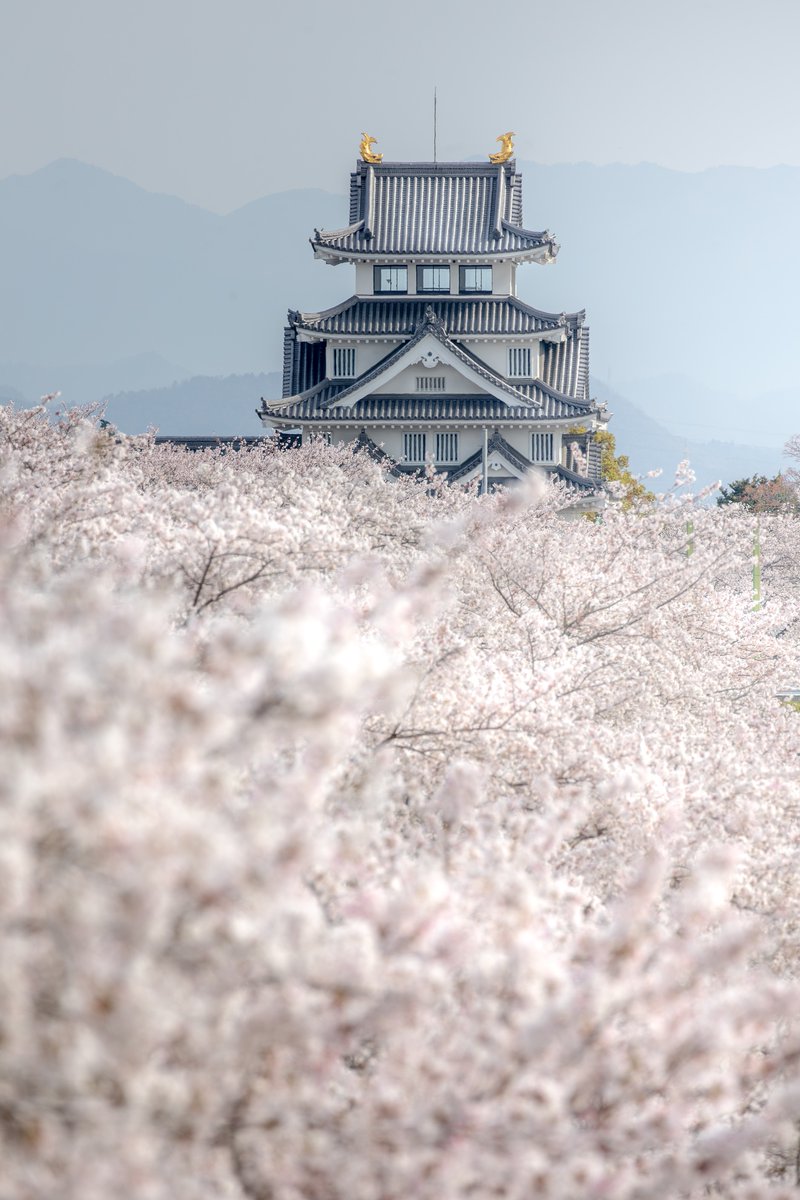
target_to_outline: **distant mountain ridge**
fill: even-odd
[[[781,449],[749,444],[734,443],[725,439],[687,438],[677,435],[643,411],[640,406],[618,392],[613,391],[600,381],[592,379],[592,393],[606,403],[612,416],[609,428],[615,436],[618,452],[628,455],[633,473],[643,475],[652,470],[662,470],[661,480],[650,485],[656,491],[670,487],[677,464],[687,458],[697,477],[697,486],[706,486],[718,481],[725,483],[737,478],[749,477],[756,473],[771,477],[787,466]]]
[[[313,260],[306,240],[314,225],[341,218],[343,199],[312,191],[263,198],[224,218],[170,197],[149,193],[128,181],[71,160],[61,160],[33,174],[0,180],[0,362],[34,364],[107,362],[148,352],[184,365],[189,374],[219,374],[276,368],[280,361],[281,333],[288,306],[335,303],[348,283]]]
[[[69,406],[94,402],[113,392],[160,388],[186,378],[189,373],[185,367],[170,363],[157,354],[143,353],[116,361],[71,365],[62,364],[38,365],[27,363],[0,363],[0,396],[4,386],[28,404],[35,404],[43,395],[57,391],[61,393],[62,403]]]
[[[281,374],[274,372],[223,377],[196,376],[165,387],[120,393],[106,399],[106,418],[125,433],[140,434],[154,427],[161,435],[214,436],[241,435],[257,435],[265,432],[255,414],[261,397],[280,395]]]

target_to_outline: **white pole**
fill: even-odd
[[[483,431],[482,458],[482,481],[481,494],[488,494],[488,427],[484,426]]]

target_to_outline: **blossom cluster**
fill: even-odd
[[[480,497],[431,477],[395,479],[366,455],[316,442],[289,451],[272,444],[194,453],[97,428],[90,412],[0,411],[0,1200],[234,1200],[429,1200],[781,1198],[795,1194],[800,1110],[800,941],[800,716],[775,695],[798,675],[797,518],[779,514],[760,517],[757,548],[765,596],[753,602],[754,517],[667,497],[639,509],[608,503],[599,520],[570,519],[570,495],[537,479],[513,492]]]

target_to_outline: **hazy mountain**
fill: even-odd
[[[731,392],[708,387],[689,377],[675,372],[668,372],[653,377],[626,381],[614,380],[615,390],[629,396],[635,396],[637,405],[647,414],[666,421],[673,432],[680,437],[695,440],[710,439],[724,430],[733,440],[759,442],[764,436],[768,445],[774,444],[777,436],[777,424],[773,422],[768,435],[766,422],[759,427],[753,418],[748,426],[737,422],[746,420],[738,400]],[[732,410],[738,413],[738,419],[731,420]]]
[[[547,166],[525,163],[524,170],[525,220],[532,228],[551,227],[562,245],[554,266],[520,273],[520,291],[532,302],[555,311],[586,306],[592,330],[594,374],[605,379],[612,372],[611,383],[674,373],[688,377],[707,387],[751,402],[765,393],[786,389],[794,392],[800,410],[796,340],[787,324],[795,303],[796,281],[800,272],[800,167],[716,168],[697,173],[676,172],[648,164],[596,166],[586,164]]]
[[[216,374],[274,369],[279,365],[287,306],[331,305],[349,291],[348,272],[335,272],[314,261],[307,240],[315,225],[342,223],[343,201],[322,192],[306,191],[263,198],[224,218],[170,197],[152,194],[125,180],[72,160],[61,160],[33,174],[0,180],[0,362],[94,364],[150,353],[184,366],[187,374]]]
[[[643,475],[651,470],[662,469],[661,483],[653,485],[658,491],[670,486],[676,465],[683,459],[689,460],[696,474],[698,487],[718,481],[725,483],[757,473],[772,476],[788,465],[779,448],[734,443],[721,440],[688,439],[675,434],[642,410],[639,405],[597,380],[592,380],[592,393],[606,403],[612,415],[609,427],[615,436],[618,451],[627,454],[634,473]]]
[[[106,418],[125,433],[137,434],[155,427],[162,435],[258,435],[264,431],[255,413],[262,396],[280,395],[281,377],[278,373],[221,377],[194,377],[168,387],[119,394],[106,399]]]
[[[113,362],[84,365],[68,365],[60,364],[48,366],[25,363],[0,364],[0,379],[6,382],[0,385],[16,392],[18,403],[36,404],[43,395],[59,390],[61,403],[71,406],[96,402],[115,391],[158,388],[185,378],[189,372],[184,368],[170,363],[154,353],[144,353]]]

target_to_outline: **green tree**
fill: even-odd
[[[727,487],[722,487],[720,496],[716,499],[719,506],[738,504],[752,512],[779,512],[793,514],[800,512],[800,506],[796,489],[788,478],[779,473],[771,478],[757,474],[750,477],[732,481]]]
[[[607,430],[600,430],[593,437],[601,452],[601,469],[603,482],[620,484],[622,488],[622,508],[627,510],[640,503],[651,503],[654,499],[653,493],[648,490],[639,478],[632,474],[629,467],[629,456],[622,454],[617,454],[615,436]]]

